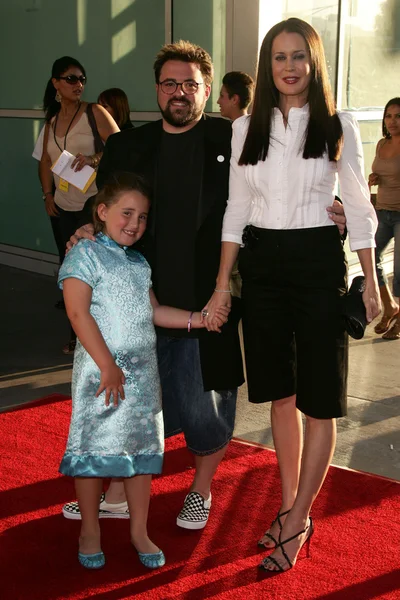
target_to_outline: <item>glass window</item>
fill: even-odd
[[[7,118],[0,118],[0,139],[8,141],[0,147],[1,180],[0,211],[2,216],[0,222],[0,243],[53,254],[57,253],[51,229],[49,218],[45,212],[38,172],[38,161],[31,157],[38,133],[43,125],[42,121],[29,119]]]
[[[156,100],[154,76],[152,68],[155,55],[165,40],[165,11],[164,2],[160,0],[147,0],[143,3],[132,0],[115,0],[99,2],[52,0],[42,0],[38,2],[0,2],[0,22],[8,24],[3,28],[0,43],[3,82],[8,81],[8,85],[2,85],[0,91],[0,108],[29,109],[41,107],[45,88],[50,76],[52,64],[56,59],[65,55],[74,57],[84,65],[88,78],[84,99],[95,101],[102,90],[112,87],[120,87],[127,93],[132,111],[158,111]],[[30,9],[22,9],[23,4],[32,5]]]
[[[377,121],[359,121],[360,132],[363,144],[364,164],[364,173],[367,180],[370,173],[373,161],[375,157],[377,143],[382,137],[381,120]]]
[[[349,0],[347,4],[348,8],[347,14],[343,14],[345,36],[343,52],[343,77],[341,83],[341,107],[353,110],[383,108],[388,100],[393,97],[399,96],[399,84],[397,74],[400,68],[400,42],[396,35],[396,24],[400,18],[400,8],[398,0]]]
[[[173,40],[181,39],[188,40],[199,45],[209,52],[212,58],[214,66],[214,83],[211,95],[206,107],[207,112],[218,112],[219,108],[216,102],[219,96],[220,83],[225,73],[226,19],[226,0],[186,0],[174,0],[173,7]]]

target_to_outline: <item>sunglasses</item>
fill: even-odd
[[[60,77],[57,79],[64,80],[69,84],[74,86],[78,81],[83,85],[85,85],[87,80],[86,76],[77,76],[72,74],[62,77]]]

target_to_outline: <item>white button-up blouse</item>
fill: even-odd
[[[268,155],[265,161],[260,161],[255,165],[238,166],[249,123],[249,116],[238,118],[233,125],[232,150],[230,176],[229,199],[223,223],[222,240],[241,244],[243,228],[248,224],[267,229],[294,229],[327,226],[335,226],[329,217],[326,209],[334,200],[337,174],[340,182],[340,194],[345,210],[351,250],[375,247],[376,215],[370,200],[369,190],[363,174],[363,158],[362,147],[357,120],[349,113],[339,112],[344,137],[341,157],[337,162],[329,161],[327,154],[317,159],[303,159],[302,154],[309,114],[308,104],[301,108],[290,108],[286,129],[281,111],[275,108]]]

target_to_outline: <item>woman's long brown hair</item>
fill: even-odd
[[[328,77],[324,50],[321,38],[312,26],[297,18],[291,18],[277,24],[269,30],[263,41],[260,51],[256,87],[252,111],[247,135],[239,162],[240,165],[254,164],[267,157],[270,141],[271,125],[275,107],[279,107],[279,92],[274,83],[272,73],[272,42],[281,32],[294,33],[301,35],[305,41],[311,58],[311,77],[308,95],[308,100],[310,116],[305,138],[303,153],[303,159],[322,157],[326,151],[330,160],[335,161],[339,159],[342,145],[343,131],[336,109]]]

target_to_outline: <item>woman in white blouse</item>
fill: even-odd
[[[373,254],[376,218],[363,172],[362,148],[357,123],[350,114],[336,112],[329,85],[322,41],[316,31],[306,22],[292,18],[275,25],[268,33],[261,48],[252,117],[242,117],[233,123],[233,133],[229,199],[223,226],[221,262],[215,292],[206,307],[208,329],[214,329],[214,310],[221,305],[230,305],[229,278],[243,239],[244,245],[239,254],[239,268],[242,278],[243,327],[249,400],[256,403],[271,401],[272,430],[281,476],[282,502],[277,516],[258,544],[274,551],[259,565],[268,571],[285,571],[294,565],[301,547],[310,540],[313,530],[310,509],[323,483],[334,450],[336,437],[336,418],[346,414],[346,393],[348,342],[340,312],[340,297],[345,293],[347,276],[346,260],[339,233],[326,210],[332,204],[337,173],[346,216],[351,249],[357,251],[366,279],[366,287],[363,297],[369,322],[379,314],[380,304]],[[304,444],[301,412],[306,420]]]

